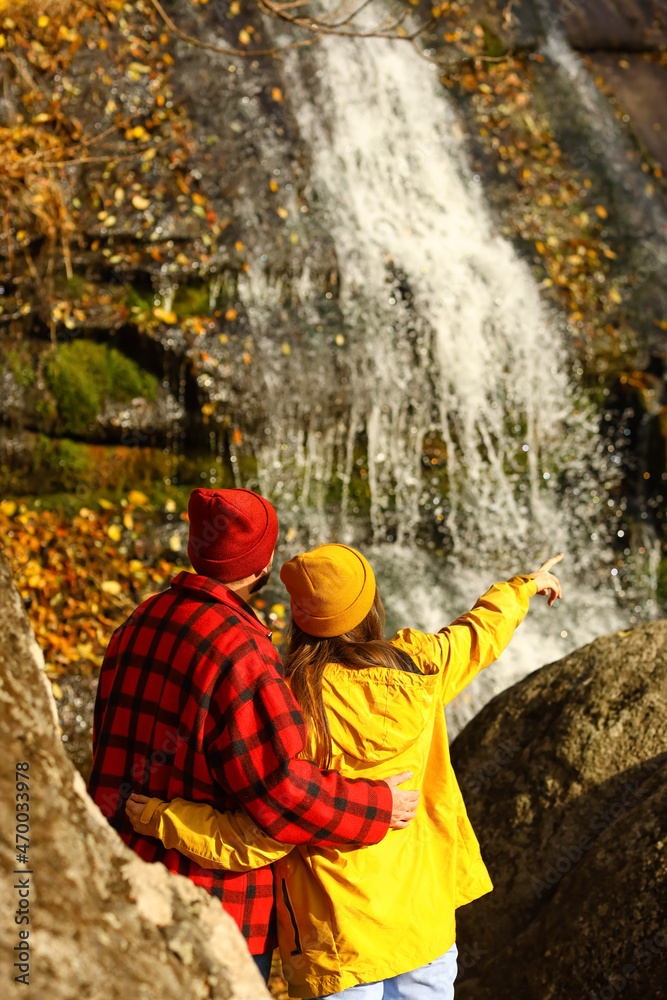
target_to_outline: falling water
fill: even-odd
[[[457,711],[463,719],[495,690],[615,625],[618,614],[610,587],[602,524],[595,515],[607,501],[603,481],[612,475],[604,465],[593,420],[572,379],[563,329],[541,302],[529,269],[491,226],[478,177],[470,172],[455,114],[429,65],[407,45],[378,41],[328,39],[318,49],[317,72],[310,60],[296,54],[291,59],[292,102],[312,158],[307,202],[310,232],[320,226],[333,237],[338,276],[334,302],[340,320],[334,340],[318,321],[323,298],[304,271],[289,292],[305,325],[314,332],[287,373],[288,383],[267,378],[270,424],[257,449],[259,486],[276,498],[293,547],[332,538],[366,544],[366,520],[349,487],[356,473],[370,496],[371,552],[392,624],[439,628],[472,603],[491,581],[511,572],[536,567],[541,559],[563,548],[569,555],[563,571],[567,599],[559,609],[532,613],[509,652]],[[264,274],[251,272],[238,287],[258,334],[269,335],[285,290]],[[340,486],[340,503],[329,503],[332,482]]]

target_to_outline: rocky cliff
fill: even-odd
[[[234,923],[211,897],[182,877],[172,875],[160,866],[146,864],[124,846],[88,797],[82,779],[66,757],[60,743],[53,700],[43,672],[43,659],[27,621],[4,556],[0,553],[0,785],[1,789],[0,864],[2,875],[2,954],[0,958],[3,980],[12,982],[9,996],[20,996],[22,986],[28,982],[30,997],[54,1000],[88,997],[94,1000],[119,1000],[128,996],[152,1000],[204,1000],[255,1000],[268,995]]]
[[[7,231],[0,234],[0,254],[13,278],[0,288],[3,370],[0,397],[0,486],[12,494],[76,489],[87,482],[117,488],[135,453],[153,445],[152,475],[195,482],[206,465],[217,482],[251,481],[257,471],[253,443],[274,423],[278,399],[287,383],[301,423],[352,423],[346,380],[357,362],[348,349],[365,331],[340,312],[340,272],[329,207],[312,182],[313,155],[294,110],[296,74],[319,116],[328,115],[316,46],[295,50],[287,57],[242,58],[194,47],[176,37],[148,2],[106,2],[23,31],[9,16],[3,23],[8,76],[1,104],[11,155]],[[420,0],[417,16],[437,15],[422,38],[458,107],[472,159],[501,228],[531,263],[544,294],[568,324],[584,388],[595,400],[605,432],[624,419],[629,431],[620,454],[633,519],[661,517],[662,475],[666,472],[663,224],[664,20],[659,3],[649,2],[498,3],[493,0],[438,5]],[[182,30],[224,48],[271,46],[293,41],[252,4],[192,4],[176,0],[166,6]],[[411,294],[388,266],[386,289],[399,299]],[[114,447],[108,476],[93,443]],[[564,43],[565,38],[586,56],[591,73],[582,68]],[[68,131],[66,166],[58,138]],[[197,469],[184,455],[202,454]],[[363,426],[356,443],[363,459]],[[56,165],[39,173],[42,160]]]
[[[456,1000],[555,1000],[622,997],[626,1000],[663,1000],[667,991],[667,620],[605,637],[540,670],[495,698],[467,727],[452,745],[452,759],[496,889],[492,894],[459,911],[458,932],[462,965]]]

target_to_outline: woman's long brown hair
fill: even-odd
[[[285,663],[285,675],[290,680],[292,692],[301,708],[308,732],[314,736],[314,758],[320,768],[330,768],[332,756],[332,743],[328,718],[322,695],[322,677],[328,664],[341,664],[353,670],[376,666],[404,669],[414,667],[408,655],[384,639],[385,613],[377,588],[373,604],[364,620],[355,628],[339,636],[328,638],[318,638],[305,633],[292,621],[288,635]]]

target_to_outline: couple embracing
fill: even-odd
[[[360,552],[341,544],[325,544],[285,562],[279,574],[289,593],[292,619],[283,666],[268,632],[247,601],[269,578],[278,532],[277,515],[268,500],[249,490],[194,490],[189,500],[189,555],[195,572],[177,574],[168,590],[146,600],[112,636],[101,672],[94,717],[94,757],[89,792],[126,843],[147,861],[158,861],[207,889],[236,921],[262,974],[267,980],[276,937],[292,998],[446,1000],[453,997],[456,973],[455,910],[492,889],[449,758],[444,706],[505,649],[536,593],[546,594],[550,605],[562,592],[550,569],[562,556],[549,560],[536,572],[494,584],[469,612],[434,635],[404,627],[390,640],[384,639],[384,613],[371,566]]]

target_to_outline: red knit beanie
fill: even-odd
[[[258,573],[268,564],[276,544],[278,533],[278,522],[276,512],[268,500],[247,489],[227,489],[215,490],[197,488],[191,493],[188,506],[190,524],[188,554],[196,573],[225,582],[239,580]]]

